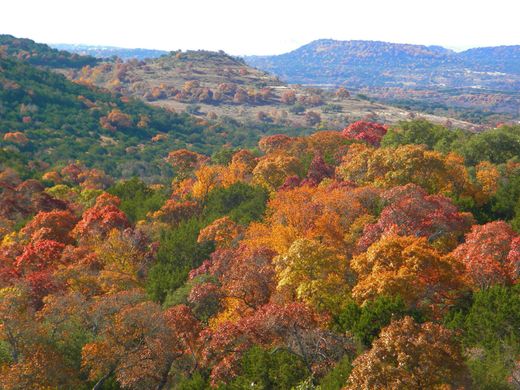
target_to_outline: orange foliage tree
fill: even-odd
[[[387,234],[378,241],[370,246],[367,251],[353,258],[350,265],[357,275],[357,282],[352,291],[352,295],[355,300],[363,304],[382,295],[391,296],[400,296],[410,306],[414,308],[443,308],[451,303],[464,286],[460,276],[464,273],[462,263],[442,255],[429,245],[424,238]]]
[[[469,384],[468,375],[460,348],[454,334],[440,325],[431,323],[417,324],[409,316],[401,320],[392,322],[389,326],[383,329],[378,339],[374,341],[371,349],[358,357],[353,363],[354,368],[351,373],[345,389],[349,390],[360,389],[364,390],[379,389],[429,389],[464,388]]]

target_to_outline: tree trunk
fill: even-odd
[[[93,390],[101,390],[102,388],[103,383],[111,376],[114,370],[112,370],[105,375],[96,383],[92,389]]]

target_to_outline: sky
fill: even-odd
[[[345,40],[357,39],[444,46],[456,50],[474,47],[520,44],[520,0],[356,0],[168,0],[81,0],[0,0],[0,33],[22,37],[45,43],[70,43],[170,50],[192,49],[222,50],[235,55],[257,55],[279,54],[293,50],[315,39],[326,38]]]

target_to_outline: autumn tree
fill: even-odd
[[[166,381],[172,362],[179,353],[173,344],[175,340],[169,337],[167,324],[158,305],[148,302],[144,302],[134,305],[129,305],[123,308],[113,316],[113,322],[109,322],[108,326],[102,329],[102,337],[95,341],[87,344],[83,348],[83,367],[88,370],[90,379],[102,383],[109,376],[114,374],[120,384],[124,387],[133,389],[150,388],[162,388]]]
[[[202,165],[195,173],[196,180],[192,189],[192,194],[194,198],[203,201],[205,200],[211,190],[212,190],[221,184],[222,174],[224,171],[224,167],[217,165]]]
[[[84,212],[82,218],[75,227],[72,232],[73,237],[78,238],[97,236],[102,237],[109,233],[113,229],[123,229],[129,226],[129,222],[124,213],[119,209],[120,201],[118,197],[106,193],[102,193],[96,200],[94,206]]]
[[[31,242],[25,246],[22,254],[17,257],[15,264],[16,268],[20,273],[27,274],[34,272],[42,271],[49,268],[56,268],[60,263],[61,255],[65,246],[63,243],[50,240],[38,240],[40,241]]]
[[[150,266],[155,255],[155,251],[148,238],[143,232],[128,228],[122,231],[113,228],[103,240],[96,241],[94,245],[94,252],[97,256],[97,260],[104,266],[100,272],[99,277],[100,282],[104,285],[105,289],[111,291],[124,290],[143,286],[147,270]]]
[[[245,150],[241,150],[233,154],[231,161],[221,175],[222,185],[226,187],[231,185],[239,181],[246,182],[250,182],[252,178],[252,172],[256,165],[257,161],[256,157],[249,151]]]
[[[421,188],[413,184],[409,184],[404,186],[396,187],[383,193],[382,198],[384,207],[376,223],[365,225],[362,237],[358,242],[358,251],[361,252],[367,249],[369,245],[375,242],[386,232],[396,232],[403,235],[414,235],[424,237],[437,248],[444,251],[448,251],[454,248],[473,223],[473,217],[468,213],[459,212],[456,206],[447,198],[441,195],[429,195]]]
[[[392,322],[389,326],[383,329],[379,338],[375,340],[371,349],[358,357],[353,363],[354,368],[348,380],[346,389],[427,389],[455,387],[468,385],[468,377],[459,345],[453,333],[439,325],[432,323],[417,324],[410,316],[401,320]]]
[[[261,138],[258,144],[259,149],[266,154],[268,154],[287,151],[287,150],[296,140],[295,138],[282,134],[273,135]]]
[[[345,276],[347,265],[346,259],[315,241],[300,239],[293,242],[288,251],[274,259],[278,281],[278,289],[287,292],[298,300],[302,301],[314,307],[318,310],[337,310],[345,296],[348,289]]]
[[[501,284],[510,285],[516,283],[520,274],[520,236],[506,223],[502,221],[496,221],[481,225],[475,225],[465,237],[465,242],[457,247],[454,251],[453,256],[463,262],[466,267],[466,271],[473,285],[480,289],[484,289],[496,284]]]
[[[310,164],[307,174],[307,178],[309,182],[317,185],[325,178],[332,178],[334,175],[334,167],[326,163],[321,155],[316,154]]]
[[[6,142],[8,142],[23,146],[27,145],[29,141],[29,138],[23,133],[18,131],[16,132],[8,132],[4,134],[3,139]]]
[[[70,234],[77,221],[77,217],[67,209],[63,211],[59,211],[39,212],[21,231],[25,236],[29,237],[32,241],[43,240],[54,240],[66,244],[70,244],[72,241]]]
[[[215,251],[210,257],[209,262],[205,262],[199,269],[192,271],[191,278],[200,273],[208,273],[217,278],[221,285],[224,296],[239,301],[245,309],[257,308],[267,303],[276,287],[274,266],[272,261],[276,253],[270,249],[265,247],[251,248],[243,244],[233,249],[220,249]]]
[[[168,199],[160,209],[153,214],[153,218],[168,224],[172,226],[176,226],[181,222],[190,218],[196,215],[200,210],[200,205],[196,202],[190,201],[186,201],[182,202],[171,199]]]
[[[422,187],[430,193],[442,193],[456,197],[470,197],[474,195],[475,189],[469,178],[468,172],[461,157],[451,154],[444,156],[439,152],[427,150],[424,146],[414,145],[406,145],[395,148],[375,148],[360,144],[352,144],[343,159],[343,163],[337,168],[337,174],[345,180],[349,180],[361,184],[370,184],[386,188],[413,183]]]
[[[375,146],[379,146],[381,140],[387,131],[387,127],[378,123],[362,121],[358,121],[351,124],[343,130],[342,134],[346,137],[351,139],[364,141],[370,144]]]
[[[170,152],[165,160],[172,165],[176,172],[177,178],[181,180],[187,178],[192,172],[203,164],[208,158],[201,154],[184,149],[181,149]]]
[[[339,164],[343,155],[347,152],[348,146],[352,141],[342,135],[342,133],[338,131],[318,131],[306,137],[307,144],[314,154],[317,154],[323,156],[324,160],[329,163]]]
[[[302,169],[301,164],[296,158],[282,155],[269,156],[269,155],[260,160],[253,171],[254,181],[274,192],[284,182],[287,177],[300,174]]]
[[[198,238],[198,242],[214,241],[216,245],[216,248],[224,248],[233,246],[239,240],[242,228],[228,217],[227,216],[216,220],[200,231]]]
[[[286,305],[269,304],[260,308],[251,315],[234,322],[224,322],[215,329],[205,329],[201,334],[200,342],[204,343],[203,360],[205,365],[211,367],[211,379],[213,385],[229,382],[233,377],[239,374],[239,362],[244,353],[254,345],[267,346],[280,346],[285,348],[301,358],[307,368],[314,373],[319,375],[327,368],[346,354],[352,352],[352,343],[348,339],[317,327],[318,319],[312,311],[302,304],[294,303]]]
[[[352,291],[353,298],[358,302],[363,304],[376,298],[381,295],[394,296],[401,296],[410,307],[417,308],[424,308],[441,309],[455,298],[463,286],[461,275],[463,271],[462,264],[448,257],[443,256],[429,245],[427,244],[426,239],[410,236],[399,236],[392,234],[387,234],[378,241],[370,246],[367,251],[353,258],[351,262],[351,267],[357,274],[358,280]]]
[[[101,127],[111,131],[121,130],[133,127],[133,122],[132,117],[118,109],[115,108],[110,111],[107,116],[100,117],[100,123]]]
[[[332,182],[328,185],[313,187],[306,185],[278,192],[269,203],[267,213],[266,225],[250,225],[245,239],[252,241],[251,246],[261,242],[280,253],[286,252],[293,242],[299,238],[306,238],[316,240],[344,255],[350,255],[360,232],[359,225],[363,220],[362,226],[373,219],[369,216],[376,212],[378,207],[379,191],[373,188],[361,187],[356,189],[343,183]]]

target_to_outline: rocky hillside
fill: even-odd
[[[223,52],[197,51],[176,51],[157,58],[142,60],[135,59],[124,62],[120,60],[104,62],[94,67],[86,67],[80,70],[70,70],[65,72],[68,77],[78,82],[99,86],[124,95],[140,98],[151,104],[177,111],[186,111],[191,114],[210,119],[229,117],[242,123],[265,123],[297,128],[318,126],[322,128],[342,129],[349,123],[361,119],[367,119],[385,122],[396,122],[417,115],[409,110],[398,109],[351,96],[345,88],[328,90],[286,84],[270,74],[247,65],[242,59],[231,56]],[[428,120],[438,123],[445,123],[448,119],[444,116],[427,115]],[[454,125],[469,129],[472,125],[462,121],[455,121]]]

